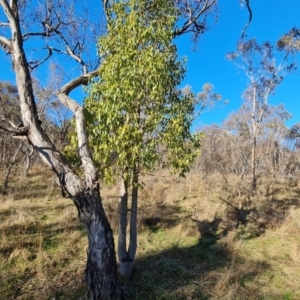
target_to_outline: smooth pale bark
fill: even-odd
[[[127,250],[127,240],[126,242],[127,234],[127,222],[128,200],[128,189],[123,179],[121,180],[120,189],[120,200],[119,198],[120,206],[119,224],[118,243],[118,254],[120,267],[119,270],[120,274],[124,277],[129,278],[131,274],[130,270],[129,272],[128,264],[130,264],[132,260],[129,256]]]
[[[93,162],[88,144],[83,108],[74,101],[68,97],[68,93],[74,88],[87,82],[90,77],[96,72],[83,75],[67,84],[60,90],[58,96],[62,103],[68,106],[75,114],[78,139],[79,154],[84,170],[84,179],[79,178],[70,167],[62,154],[57,150],[41,127],[39,120],[33,92],[33,84],[24,50],[18,13],[18,1],[13,0],[8,3],[7,0],[0,0],[0,3],[8,19],[12,37],[9,41],[6,37],[0,37],[0,44],[7,53],[11,55],[13,66],[15,73],[23,123],[23,128],[10,128],[9,130],[17,135],[22,135],[27,137],[28,141],[32,144],[44,163],[56,174],[58,182],[64,191],[74,202],[78,210],[79,216],[86,229],[88,237],[88,253],[86,269],[86,281],[91,300],[114,300],[120,298],[117,274],[117,268],[113,238],[111,229],[102,205],[99,190],[97,170]]]
[[[138,175],[137,170],[134,170],[135,174],[134,174],[132,186],[133,186],[132,191],[132,200],[130,218],[130,240],[128,252],[129,252],[129,256],[134,260],[136,254],[137,246],[137,219],[138,199]],[[132,270],[132,264],[131,266],[131,272]]]
[[[129,238],[129,242],[128,251],[126,246],[127,226],[128,199],[128,190],[127,186],[122,178],[120,192],[120,221],[119,225],[118,248],[118,253],[120,266],[119,271],[122,276],[126,278],[130,278],[132,274],[133,264],[136,253],[137,247],[137,214],[138,192],[138,176],[137,171],[133,178],[133,183],[130,216],[130,222],[129,231],[130,229]]]
[[[24,177],[28,177],[28,173],[30,165],[31,160],[31,156],[32,156],[34,152],[34,148],[29,145],[27,145],[27,147],[25,151],[25,162],[24,166],[23,175]]]

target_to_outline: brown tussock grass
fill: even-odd
[[[228,178],[226,183],[219,174],[204,179],[197,174],[189,173],[186,179],[170,175],[167,169],[142,177],[146,189],[140,191],[138,221],[138,247],[134,275],[130,282],[124,283],[128,299],[299,299],[300,247],[299,231],[300,227],[300,211],[296,201],[300,193],[299,186],[291,186],[283,180],[260,180],[258,193],[252,199],[254,204],[263,209],[271,203],[278,203],[288,209],[283,222],[265,229],[260,236],[251,239],[245,238],[240,229],[233,228],[227,232],[221,222],[214,231],[210,232],[209,228],[216,218],[224,219],[228,208],[221,198],[237,207],[243,200],[249,183],[234,177]],[[14,177],[7,194],[0,195],[0,299],[81,299],[87,298],[84,282],[84,272],[87,243],[84,230],[78,220],[77,212],[71,200],[61,198],[59,188],[54,184],[53,177],[33,171],[28,179]],[[119,186],[102,187],[101,192],[105,208],[116,235],[118,224],[118,202]]]

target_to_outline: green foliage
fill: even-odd
[[[80,165],[80,160],[78,150],[77,151],[78,145],[78,140],[77,136],[76,131],[75,119],[74,118],[70,120],[71,126],[70,124],[70,129],[68,134],[69,144],[65,147],[64,148],[64,155],[68,161],[69,162],[73,165],[77,166]]]
[[[178,12],[172,2],[165,0],[130,0],[115,2],[110,9],[110,20],[107,27],[107,34],[99,39],[99,52],[102,63],[99,69],[99,80],[92,83],[90,89],[90,95],[85,101],[85,107],[88,112],[87,118],[90,142],[95,160],[107,181],[112,182],[116,174],[121,175],[128,184],[132,178],[133,170],[152,170],[163,157],[160,150],[166,152],[165,166],[171,167],[179,171],[182,175],[189,170],[190,165],[197,153],[199,147],[200,135],[195,136],[190,132],[195,103],[194,94],[183,92],[177,89],[185,74],[185,66],[183,61],[178,60],[176,45],[172,42],[174,29],[178,16]]]

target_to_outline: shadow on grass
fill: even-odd
[[[219,239],[217,231],[220,219],[216,219],[210,222],[206,222],[195,220],[201,238],[192,245],[185,247],[174,244],[171,248],[144,255],[136,260],[134,273],[130,282],[124,284],[128,300],[162,300],[225,299],[289,299],[285,295],[263,294],[260,284],[256,279],[261,273],[270,271],[270,267],[265,261],[249,261],[242,257],[234,248],[232,239]],[[47,282],[37,281],[34,269],[13,273],[8,269],[0,271],[0,294],[6,299],[49,299],[64,300],[87,299],[83,276],[85,261],[77,270],[65,268],[61,264],[57,275],[49,276]],[[19,246],[30,251],[37,249],[39,240],[37,238],[40,233],[43,235],[42,246],[45,251],[58,247],[61,241],[60,232],[69,233],[80,230],[84,236],[84,231],[78,219],[74,217],[64,226],[58,223],[45,224],[40,220],[29,224],[25,227],[21,225],[13,225],[5,228],[8,241],[19,234],[27,238],[21,245],[19,241],[15,241]],[[147,229],[154,235],[159,233],[162,228],[168,234],[168,230],[182,222],[182,216],[180,207],[174,206],[165,206],[154,209],[140,220],[142,229]],[[0,250],[0,257],[6,261],[15,246]],[[54,273],[57,266],[51,263],[43,269],[45,273],[49,270]],[[28,256],[28,260],[34,264],[36,256]],[[67,259],[74,259],[70,255]],[[24,289],[25,284],[29,290]]]
[[[219,299],[286,299],[283,295],[276,295],[271,293],[267,295],[260,290],[259,284],[254,284],[258,275],[269,270],[270,266],[266,262],[260,261],[246,261],[230,248],[226,243],[218,242],[217,238],[210,236],[210,240],[200,241],[195,245],[186,248],[174,247],[156,254],[138,258],[135,264],[135,272],[130,282],[126,284],[127,299],[134,300],[145,299],[154,300]]]
[[[197,224],[197,228],[201,236],[195,244],[187,247],[182,247],[179,245],[174,245],[168,249],[148,255],[137,258],[135,262],[135,270],[132,279],[125,284],[127,295],[127,299],[132,300],[146,299],[155,300],[229,299],[290,299],[285,294],[279,295],[271,291],[266,294],[264,287],[257,279],[263,274],[272,272],[271,266],[265,260],[257,260],[255,261],[241,255],[238,251],[235,246],[238,242],[231,237],[223,234],[218,234],[218,227],[222,220],[218,218],[211,221],[205,221],[191,220]],[[150,227],[154,235],[157,232],[152,230],[153,225],[151,222]],[[164,224],[161,220],[159,224]]]
[[[169,229],[179,224],[181,220],[179,216],[182,212],[181,211],[181,207],[176,205],[170,205],[164,204],[162,205],[155,205],[151,208],[147,210],[147,213],[141,213],[139,217],[138,224],[138,228],[139,232],[140,232],[147,228],[154,233],[158,231],[163,228],[164,229]]]

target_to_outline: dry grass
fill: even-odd
[[[134,273],[130,282],[125,282],[125,291],[129,299],[163,299],[300,299],[300,284],[299,280],[300,266],[300,211],[297,200],[300,192],[299,188],[284,181],[261,181],[259,192],[250,200],[262,210],[269,204],[279,203],[283,210],[288,209],[282,224],[273,224],[259,232],[260,236],[248,239],[257,228],[255,222],[228,230],[225,220],[228,212],[227,202],[237,207],[246,199],[247,181],[241,182],[236,178],[224,179],[216,175],[204,179],[195,174],[189,174],[186,179],[180,179],[169,175],[167,171],[161,171],[154,175],[143,178],[146,188],[140,194],[138,250]],[[7,194],[0,196],[0,299],[87,299],[83,276],[86,256],[86,240],[85,233],[77,218],[77,212],[71,201],[60,197],[60,191],[55,185],[51,174],[35,172],[27,179],[15,177]],[[102,188],[103,201],[113,228],[117,229],[118,199],[118,187]]]
[[[85,287],[83,281],[83,274],[85,262],[85,255],[86,243],[85,234],[77,218],[77,212],[70,200],[62,199],[59,195],[59,189],[54,187],[51,174],[45,174],[25,179],[16,177],[11,184],[11,191],[8,195],[0,196],[0,263],[1,267],[0,276],[0,299],[76,299],[85,294]]]

